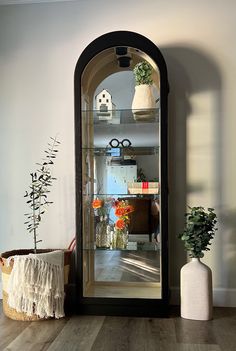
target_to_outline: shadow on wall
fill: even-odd
[[[184,222],[184,213],[186,212],[187,198],[192,190],[203,194],[204,190],[204,184],[196,185],[190,187],[187,181],[187,120],[191,118],[192,107],[190,103],[190,99],[193,94],[198,93],[210,92],[213,97],[212,103],[215,117],[213,123],[215,144],[214,142],[215,154],[212,159],[214,171],[214,180],[208,179],[214,183],[214,194],[213,203],[208,205],[214,207],[219,215],[221,208],[222,199],[221,174],[221,159],[222,161],[221,148],[222,139],[221,130],[221,78],[219,70],[213,60],[205,54],[195,48],[187,47],[168,46],[160,48],[166,61],[167,65],[170,89],[169,100],[169,207],[169,222],[170,244],[169,258],[170,264],[170,286],[178,290],[179,284],[179,273],[182,265],[186,263],[186,254],[184,251],[182,243],[177,238],[177,234],[183,230]],[[188,204],[192,206],[201,204]],[[204,173],[204,169],[198,171]]]
[[[222,246],[221,253],[219,257],[221,257],[220,261],[222,264],[222,274],[224,281],[224,285],[231,287],[235,287],[235,269],[236,247],[236,208],[232,209],[234,210],[228,211],[223,210],[221,214],[221,218],[223,225],[223,230],[219,234],[222,238],[221,243],[222,241]],[[233,307],[235,305],[234,300],[232,303]],[[229,303],[227,300],[224,302]]]

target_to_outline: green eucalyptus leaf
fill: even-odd
[[[190,212],[185,213],[185,227],[182,233],[178,234],[178,238],[184,241],[184,245],[185,249],[189,252],[190,257],[196,257],[200,258],[204,255],[202,251],[209,251],[208,245],[212,245],[211,244],[210,240],[212,240],[214,236],[217,229],[215,226],[217,222],[216,215],[213,208],[208,208],[206,211],[202,206],[194,207],[189,207]]]

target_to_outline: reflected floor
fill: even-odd
[[[145,282],[160,283],[160,251],[115,251],[97,250],[95,256],[95,282]]]

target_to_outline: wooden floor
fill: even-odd
[[[155,318],[108,317],[100,316],[73,316],[65,319],[36,322],[24,322],[14,321],[9,319],[3,315],[1,306],[0,315],[0,350],[35,351],[41,350],[58,351],[124,351],[128,350],[133,351],[152,351],[156,350],[165,351],[236,351],[236,308],[216,308],[214,311],[214,320],[207,322],[192,321],[182,319],[178,316],[178,312],[173,309],[170,318],[161,319]]]

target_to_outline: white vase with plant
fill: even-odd
[[[213,304],[212,299],[212,274],[211,269],[200,260],[204,255],[203,251],[209,251],[208,245],[211,245],[210,241],[212,240],[217,229],[216,227],[217,219],[213,209],[209,207],[207,211],[202,207],[190,207],[190,212],[186,213],[186,222],[184,231],[177,236],[184,242],[185,248],[189,254],[190,262],[184,265],[181,270],[181,317],[188,319],[199,320],[208,320],[212,319],[212,308]]]
[[[155,113],[156,103],[153,91],[153,82],[152,75],[153,69],[150,63],[146,61],[143,61],[136,64],[133,70],[135,81],[136,86],[135,87],[135,92],[134,97],[132,103],[132,109],[133,115],[135,120],[142,119],[148,119],[153,118]]]

